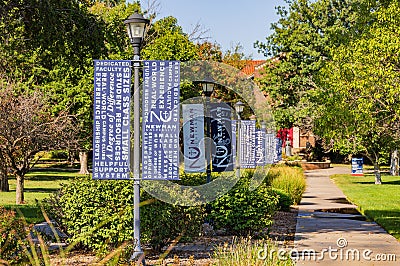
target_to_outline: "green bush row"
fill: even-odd
[[[69,241],[95,251],[100,254],[105,253],[127,241],[132,241],[133,231],[133,181],[125,181],[92,180],[88,177],[79,177],[70,183],[62,186],[59,192],[45,202],[46,210],[64,229],[70,236]],[[282,179],[282,175],[290,175],[289,167],[277,167],[276,169],[272,168],[260,186],[254,190],[249,190],[249,184],[253,176],[253,171],[247,171],[230,191],[210,204],[212,210],[208,218],[214,221],[216,228],[223,228],[234,234],[241,235],[254,233],[264,229],[272,223],[272,216],[277,209],[288,210],[301,189],[291,186],[279,186],[280,182],[275,181]],[[142,243],[150,245],[153,249],[159,250],[170,241],[181,236],[188,238],[199,236],[201,225],[205,220],[206,213],[204,205],[191,207],[174,205],[163,202],[154,198],[142,189],[141,194],[141,237]],[[180,184],[188,186],[195,186],[205,182],[204,174],[182,174]],[[299,173],[296,169],[295,173]]]
[[[70,237],[68,241],[95,251],[99,254],[103,254],[127,241],[131,241],[134,229],[133,220],[133,181],[92,180],[88,177],[80,177],[64,186],[51,198],[45,202],[46,210],[60,224]],[[150,244],[154,249],[159,249],[167,243],[183,233],[187,236],[198,235],[204,212],[201,207],[184,207],[171,205],[154,199],[143,190],[141,190],[141,238],[143,243]]]

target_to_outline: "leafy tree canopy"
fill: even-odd
[[[372,11],[378,7],[380,1],[358,0],[319,0],[315,1],[305,0],[287,0],[288,9],[279,6],[278,11],[280,19],[271,26],[273,33],[267,37],[265,43],[258,41],[255,45],[265,56],[275,58],[273,64],[265,69],[265,75],[259,81],[262,87],[268,94],[272,101],[272,105],[275,111],[277,124],[282,127],[290,127],[294,124],[301,124],[303,119],[310,115],[305,109],[311,104],[307,98],[307,92],[318,87],[315,81],[315,76],[325,63],[331,59],[330,49],[346,44],[352,36],[360,35],[367,25],[373,21]]]
[[[331,148],[346,153],[355,154],[360,153],[366,156],[377,166],[388,158],[390,152],[400,145],[400,92],[399,88],[400,74],[400,61],[399,57],[400,45],[400,3],[394,0],[389,6],[379,8],[375,13],[376,21],[360,35],[346,44],[330,50],[330,55],[332,59],[319,73],[321,88],[315,92],[315,101],[319,106],[315,121],[316,125],[315,129],[316,133],[330,141]],[[378,175],[376,182],[381,183]]]

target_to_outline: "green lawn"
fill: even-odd
[[[374,174],[367,174],[361,177],[348,175],[334,175],[331,177],[351,202],[359,206],[359,211],[379,224],[395,237],[400,240],[400,177],[396,176],[382,175],[383,185],[374,185]]]
[[[79,170],[73,169],[55,169],[50,168],[46,169],[33,169],[30,173],[26,175],[25,182],[25,191],[24,196],[26,204],[22,205],[16,205],[15,202],[16,195],[15,191],[16,187],[16,180],[12,176],[9,181],[10,187],[10,192],[0,192],[0,206],[3,206],[9,209],[18,209],[22,212],[28,223],[36,223],[44,220],[39,207],[36,204],[36,200],[42,200],[60,188],[60,184],[70,182],[77,174]]]

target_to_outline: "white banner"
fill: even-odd
[[[240,137],[240,162],[241,168],[256,168],[255,154],[256,142],[255,135],[255,131],[256,121],[254,120],[241,120]]]
[[[266,164],[271,164],[275,163],[276,160],[275,159],[277,151],[276,150],[276,139],[275,134],[268,133],[267,135],[266,133],[266,140],[265,144],[266,154]]]
[[[205,156],[204,131],[204,111],[203,104],[182,104],[183,122],[183,130],[184,152],[184,168],[185,172],[191,173],[200,172],[205,172],[206,167]]]

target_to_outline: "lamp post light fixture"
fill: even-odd
[[[237,116],[237,130],[236,145],[237,149],[236,160],[236,178],[240,179],[240,167],[241,145],[240,137],[241,125],[241,119],[240,114],[243,112],[244,108],[244,103],[243,103],[240,101],[238,101],[235,105],[235,109]]]
[[[149,24],[149,20],[144,18],[142,15],[136,12],[127,18],[124,22],[126,26],[128,35],[131,43],[134,48],[134,54],[135,56],[139,56],[140,50],[143,40],[145,33],[146,26]]]
[[[212,94],[214,90],[215,85],[215,81],[209,76],[206,76],[205,79],[199,82],[202,86],[203,92],[206,97],[211,97]]]
[[[134,237],[135,245],[134,252],[131,257],[131,260],[143,255],[140,242],[140,206],[139,208],[140,200],[140,101],[139,82],[140,54],[140,49],[144,38],[146,26],[149,24],[149,20],[144,18],[142,15],[136,12],[130,16],[124,21],[130,41],[134,49],[134,56],[133,60],[134,66],[134,87],[133,102],[134,106],[133,145],[133,162],[132,166],[133,170],[134,188]]]
[[[240,101],[238,101],[235,105],[235,110],[237,114],[238,118],[238,119],[242,119],[240,117],[240,113],[242,113],[244,109],[244,103],[243,103]]]

